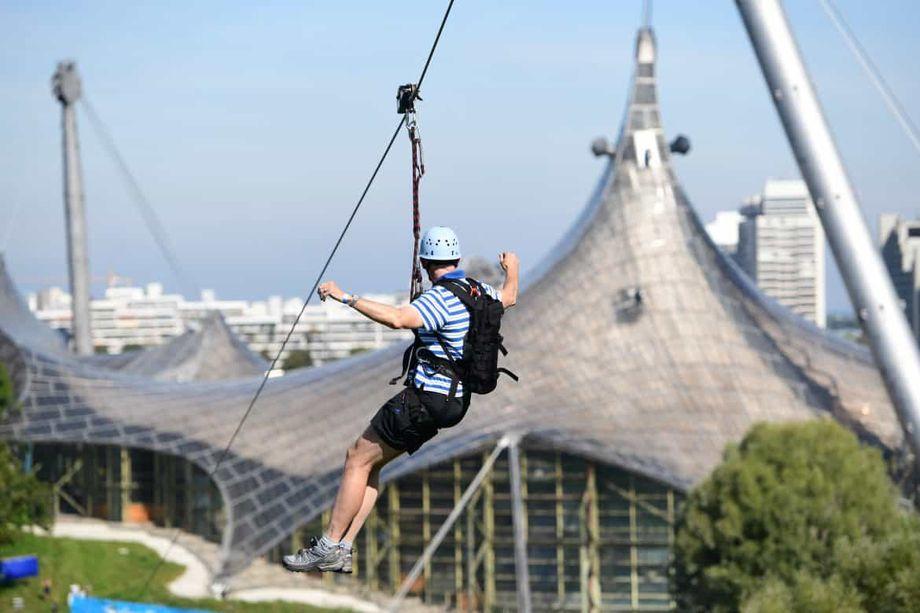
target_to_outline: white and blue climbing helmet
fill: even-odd
[[[461,254],[459,241],[454,231],[448,227],[436,226],[427,230],[421,239],[419,257],[422,259],[432,261],[447,261],[461,259]]]

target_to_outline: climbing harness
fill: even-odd
[[[412,267],[410,281],[410,301],[418,297],[422,292],[422,275],[419,259],[420,223],[419,188],[421,178],[425,172],[420,132],[417,120],[415,106],[415,100],[422,100],[419,94],[418,86],[414,84],[407,84],[399,87],[397,94],[397,112],[404,116],[406,129],[411,145],[412,167],[412,204],[413,244]]]

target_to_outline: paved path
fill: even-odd
[[[192,598],[212,597],[212,568],[219,554],[219,545],[182,531],[174,546],[168,547],[176,530],[141,524],[128,524],[64,515],[60,515],[52,529],[52,535],[79,539],[138,542],[152,549],[162,556],[166,553],[166,560],[185,566],[185,572],[167,587],[177,596]],[[330,608],[349,609],[366,613],[382,611],[387,599],[386,595],[370,593],[353,584],[349,586],[331,586],[314,577],[286,572],[278,565],[259,559],[234,579],[226,594],[227,598],[250,602],[259,602],[280,600]],[[360,590],[361,597],[348,593],[356,589]],[[419,610],[432,610],[418,604],[414,607]]]

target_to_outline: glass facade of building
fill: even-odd
[[[24,461],[36,469],[38,477],[54,486],[55,510],[101,519],[140,523],[148,521],[161,526],[179,528],[219,543],[225,523],[221,496],[217,488],[205,472],[192,463],[180,457],[144,450],[108,445],[35,444],[29,447],[22,446]]]

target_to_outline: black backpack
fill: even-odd
[[[505,310],[502,302],[489,295],[478,281],[467,277],[468,286],[455,279],[440,279],[434,284],[444,287],[456,296],[470,313],[470,325],[464,340],[462,357],[458,360],[453,359],[446,343],[439,333],[435,335],[448,359],[437,357],[428,349],[421,346],[417,331],[415,342],[406,351],[403,361],[403,372],[390,383],[395,384],[404,374],[417,366],[418,356],[423,357],[426,362],[434,366],[437,372],[450,378],[452,382],[447,399],[454,399],[458,383],[463,382],[465,391],[480,394],[488,394],[496,388],[499,375],[503,372],[518,382],[518,377],[510,371],[498,366],[498,354],[507,355],[507,351],[502,344],[503,338],[500,333],[501,319]],[[412,383],[407,379],[406,384]]]

